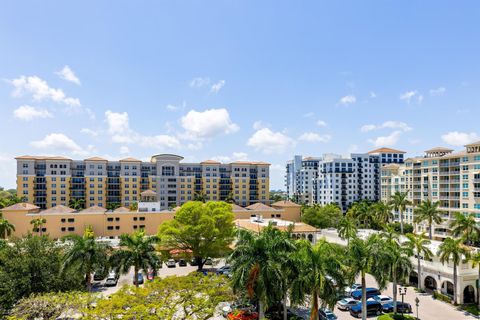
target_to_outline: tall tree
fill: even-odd
[[[135,284],[138,288],[138,275],[141,269],[146,273],[149,269],[153,270],[155,275],[162,261],[156,252],[155,246],[159,241],[158,236],[146,236],[144,230],[140,230],[132,234],[123,234],[120,238],[120,249],[116,250],[111,256],[110,263],[116,269],[124,274],[129,272],[132,266],[134,269],[134,274]]]
[[[422,201],[415,210],[415,222],[418,223],[425,221],[429,224],[429,239],[432,240],[433,236],[433,223],[440,224],[442,221],[441,212],[438,208],[439,202],[433,202],[429,200]]]
[[[115,210],[121,206],[121,204],[117,202],[109,202],[108,204],[107,202],[106,209],[109,210],[113,211]]]
[[[408,192],[399,192],[397,191],[392,197],[390,201],[390,205],[391,204],[393,209],[399,213],[400,221],[400,226],[401,234],[405,233],[404,232],[403,227],[403,215],[405,211],[407,206],[413,204],[408,200],[407,195],[408,197]]]
[[[38,217],[40,218],[35,218],[30,221],[30,223],[33,227],[33,232],[39,233],[40,237],[43,233],[43,227],[47,221],[45,218],[42,218]]]
[[[476,281],[477,297],[477,302],[479,310],[480,308],[480,251],[479,253],[478,251],[473,254],[470,255],[470,260],[472,264],[472,268],[478,267],[478,280]]]
[[[87,227],[83,236],[71,235],[66,236],[63,240],[66,241],[69,245],[66,249],[63,259],[63,270],[74,270],[83,274],[85,278],[85,286],[89,292],[91,289],[91,277],[94,270],[101,269],[106,269],[108,265],[108,256],[111,251],[111,247],[107,243],[96,241],[91,227]]]
[[[467,215],[457,212],[454,219],[450,223],[452,235],[457,237],[459,236],[463,237],[468,245],[472,244],[474,238],[478,238],[480,234],[480,228],[475,218],[475,214],[471,213],[472,214]]]
[[[375,216],[375,222],[381,226],[382,228],[386,225],[392,220],[393,220],[392,205],[391,204],[380,201],[373,204],[373,209]]]
[[[203,192],[196,192],[194,195],[193,201],[203,202],[203,203],[207,202],[208,198],[206,194]]]
[[[77,198],[72,198],[71,200],[70,198],[69,205],[70,207],[75,210],[80,210],[85,208],[85,200]]]
[[[345,248],[330,243],[325,240],[320,240],[314,247],[309,241],[301,241],[299,245],[299,249],[296,254],[298,258],[296,261],[297,267],[299,264],[299,271],[295,279],[292,284],[292,301],[302,305],[306,296],[312,298],[310,317],[311,320],[318,319],[319,298],[323,307],[328,306],[332,308],[335,304],[341,291],[345,286],[347,278],[345,275],[347,270],[343,263],[345,259]]]
[[[460,238],[455,240],[449,237],[447,237],[440,245],[437,255],[439,256],[441,262],[443,263],[451,261],[453,263],[454,283],[454,302],[458,304],[457,294],[458,296],[457,290],[458,280],[457,269],[460,263],[465,259],[469,259],[470,249],[463,244],[463,239]]]
[[[338,223],[342,216],[342,212],[340,208],[335,204],[330,204],[323,206],[316,204],[315,205],[302,208],[302,221],[307,224],[311,225],[317,228],[322,229],[333,227],[337,227]]]
[[[282,231],[269,225],[258,234],[242,229],[238,231],[238,239],[234,250],[229,257],[228,261],[232,264],[232,282],[234,290],[238,292],[245,292],[252,299],[256,299],[259,304],[259,318],[264,320],[264,311],[266,307],[284,299],[286,291],[285,279],[289,276],[284,273],[284,266],[289,254],[295,250],[293,243]]]
[[[346,214],[353,216],[357,219],[363,223],[363,228],[368,228],[374,216],[373,206],[371,204],[368,200],[361,200],[361,201],[354,203]]]
[[[191,250],[193,256],[197,262],[199,271],[202,269],[206,259],[211,258],[222,257],[231,250],[229,246],[234,239],[234,217],[231,204],[223,202],[210,202],[204,203],[195,201],[191,201],[184,204],[175,214],[175,219],[164,222],[159,229],[159,237],[163,246],[170,249]]]
[[[15,230],[15,226],[8,221],[7,219],[3,218],[1,212],[0,213],[0,239],[5,239],[11,235]]]
[[[351,239],[357,236],[358,228],[357,229],[358,222],[355,218],[349,215],[346,215],[340,219],[337,229],[339,237],[345,240],[347,240],[347,245],[349,244],[350,240]]]
[[[406,235],[408,240],[407,239],[407,244],[414,252],[417,257],[417,286],[418,290],[421,290],[421,255],[426,260],[430,258],[433,254],[430,249],[429,246],[431,242],[425,238],[425,232],[420,235],[411,234],[411,233]]]
[[[362,292],[362,320],[366,320],[366,311],[366,274],[369,273],[373,275],[381,289],[386,286],[387,278],[385,270],[378,266],[379,261],[378,256],[384,252],[383,244],[377,235],[371,235],[365,240],[356,237],[350,240],[347,252],[347,260],[346,264],[349,268],[349,271],[354,279],[358,276],[361,276]]]

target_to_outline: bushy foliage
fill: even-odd
[[[413,232],[414,229],[412,224],[410,224],[404,223],[404,234],[410,233],[414,233]],[[401,229],[400,223],[398,222],[393,222],[395,223],[390,223],[390,226],[393,227],[394,230],[399,233]]]
[[[342,216],[342,212],[340,208],[334,204],[330,204],[323,206],[318,205],[308,206],[302,208],[302,221],[307,224],[311,225],[317,228],[322,229],[334,227],[337,227],[338,223]]]

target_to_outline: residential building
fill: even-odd
[[[118,238],[121,234],[133,232],[142,229],[149,235],[153,235],[158,232],[158,228],[163,222],[173,219],[179,207],[169,210],[158,210],[156,195],[150,190],[143,192],[137,210],[133,211],[125,207],[120,207],[114,210],[108,210],[104,207],[94,206],[81,210],[75,210],[66,206],[60,205],[43,210],[38,206],[27,203],[19,203],[2,209],[3,217],[15,226],[12,236],[21,237],[33,231],[31,221],[37,218],[44,218],[47,222],[38,230],[54,239],[57,239],[69,234],[82,235],[86,226],[91,226],[97,237]],[[279,201],[269,206],[258,202],[246,207],[242,207],[232,203],[232,211],[236,219],[249,219],[253,217],[263,217],[267,219],[283,219],[297,223],[301,222],[301,206],[289,201]]]
[[[426,199],[439,203],[439,208],[442,212],[443,223],[433,226],[433,234],[435,238],[441,240],[450,235],[450,224],[456,212],[460,212],[464,214],[475,214],[480,220],[480,141],[465,146],[464,151],[456,152],[448,148],[438,147],[425,151],[424,156],[408,158],[404,164],[395,169],[389,166],[382,168],[382,181],[385,180],[385,186],[391,185],[391,188],[382,189],[382,200],[387,201],[391,195],[396,190],[408,192],[408,198],[413,204],[407,207],[404,217],[406,221],[412,223],[414,208]],[[416,232],[429,231],[429,227],[424,223],[416,225]]]
[[[85,207],[97,206],[106,208],[108,204],[117,203],[126,206],[139,201],[140,193],[149,189],[157,194],[161,210],[177,206],[194,199],[196,194],[200,194],[208,200],[217,201],[232,199],[242,207],[257,203],[269,204],[269,164],[264,162],[238,161],[226,164],[211,160],[204,161],[200,163],[182,163],[183,157],[170,154],[159,154],[151,157],[151,161],[147,162],[132,158],[127,158],[117,161],[110,161],[95,156],[84,160],[74,160],[62,157],[22,156],[17,158],[17,188],[18,196],[42,209],[46,209],[59,205],[67,206],[71,200],[83,200]]]
[[[308,157],[304,158],[300,155],[295,155],[293,160],[287,162],[285,181],[287,195],[289,199],[294,199],[298,202],[305,203],[311,205],[317,202],[316,195],[317,197],[315,182],[315,180],[318,176],[318,169],[321,158]]]

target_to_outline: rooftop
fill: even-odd
[[[405,154],[406,152],[390,148],[387,148],[383,147],[385,148],[380,148],[373,150],[367,153],[369,154],[386,153],[398,153]]]
[[[266,205],[262,203],[256,203],[246,207],[245,208],[249,210],[262,211],[276,211],[276,209]]]
[[[262,219],[253,218],[249,219],[239,219],[235,220],[235,226],[246,229],[255,232],[260,232],[264,228],[271,224],[276,228],[283,231],[287,231],[292,226],[292,232],[297,233],[305,232],[309,232],[313,233],[319,231],[314,227],[309,225],[301,222],[295,222],[286,220],[278,219]]]
[[[41,208],[37,206],[29,203],[23,202],[21,203],[17,203],[13,205],[3,208],[2,210],[6,211],[15,210],[36,210]]]
[[[300,207],[302,206],[289,200],[282,200],[271,204],[272,207]]]
[[[66,206],[60,205],[58,205],[42,211],[43,214],[56,213],[71,213],[76,211],[76,210]]]

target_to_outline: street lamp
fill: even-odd
[[[418,314],[418,310],[419,304],[420,301],[418,297],[415,298],[416,312],[416,319],[419,320]]]
[[[400,294],[402,298],[402,307],[401,311],[402,317],[403,319],[404,313],[404,297],[406,294],[407,288],[405,287],[400,287],[399,290]]]

